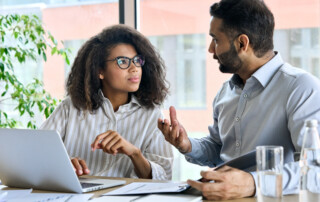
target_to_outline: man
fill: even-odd
[[[170,106],[170,121],[158,119],[158,126],[168,142],[175,146],[190,162],[213,167],[222,162],[227,161],[253,150],[259,145],[280,145],[284,147],[283,194],[297,193],[299,186],[299,165],[294,161],[293,154],[300,150],[304,121],[308,119],[315,119],[320,120],[320,81],[302,70],[293,67],[283,61],[279,53],[273,51],[273,42],[274,20],[273,15],[262,0],[222,0],[218,3],[214,3],[210,9],[211,18],[210,33],[212,40],[209,51],[220,65],[219,69],[223,73],[233,73],[232,78],[223,84],[213,103],[213,125],[209,127],[209,135],[201,139],[188,138],[186,131],[179,122],[174,108]],[[256,192],[257,177],[255,172],[247,172],[226,166],[216,171],[202,171],[201,175],[207,182],[212,180],[216,183],[209,183],[187,180],[191,186],[201,191],[207,199],[221,200],[254,196]]]

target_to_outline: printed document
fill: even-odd
[[[178,193],[183,191],[189,188],[190,187],[188,184],[184,183],[173,183],[175,182],[163,183],[143,182],[134,182],[132,183],[127,185],[113,191],[107,193],[102,195],[108,196],[117,195],[133,195],[142,194],[161,193]]]

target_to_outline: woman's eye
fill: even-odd
[[[119,65],[122,64],[127,64],[128,63],[126,59],[118,59],[118,63]]]

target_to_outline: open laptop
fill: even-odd
[[[45,190],[50,190],[60,192],[72,192],[79,193],[88,192],[111,187],[125,184],[126,182],[122,180],[96,179],[82,178],[79,181],[61,138],[58,132],[50,130],[9,129],[0,129],[0,178],[3,184],[10,187],[25,188],[31,188]]]

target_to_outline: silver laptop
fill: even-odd
[[[78,178],[74,170],[71,162],[60,136],[57,131],[43,130],[15,129],[0,129],[0,179],[4,185],[11,187],[24,188],[31,188],[45,190],[50,190],[60,192],[68,192],[83,193],[125,184],[126,182],[122,180],[96,179],[82,178]]]

